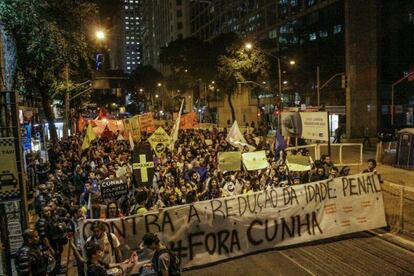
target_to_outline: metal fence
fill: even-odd
[[[363,145],[360,143],[342,143],[340,144],[331,144],[331,158],[336,166],[361,166],[363,163]],[[289,151],[301,149],[305,149],[309,150],[309,154],[314,160],[318,160],[324,154],[328,154],[328,144],[311,144],[309,145],[290,147],[285,150]]]
[[[387,222],[390,232],[403,234],[414,238],[414,188],[392,183],[387,181],[382,184],[382,189],[383,193],[384,203],[386,218]]]

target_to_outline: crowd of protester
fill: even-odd
[[[286,153],[282,152],[279,158],[275,158],[274,142],[264,137],[255,137],[255,134],[245,134],[246,141],[258,150],[265,150],[269,164],[268,168],[255,171],[219,171],[218,166],[218,152],[239,150],[226,141],[227,131],[211,130],[189,130],[181,131],[172,151],[167,149],[159,159],[154,155],[155,172],[152,184],[144,187],[136,185],[132,176],[132,150],[128,140],[118,138],[119,134],[94,140],[88,149],[81,150],[83,137],[79,135],[64,139],[54,144],[48,152],[48,161],[31,154],[27,154],[27,174],[30,186],[34,191],[34,208],[37,220],[33,228],[24,232],[24,246],[17,252],[16,265],[20,275],[57,275],[65,272],[65,268],[61,266],[63,247],[69,245],[75,258],[79,275],[105,275],[110,266],[124,261],[120,251],[120,243],[116,236],[105,231],[102,223],[97,222],[92,225],[92,235],[85,241],[81,239],[79,224],[86,218],[114,218],[137,214],[143,214],[147,211],[209,199],[252,193],[256,191],[323,180],[348,174],[349,168],[338,169],[328,155],[323,155],[320,161],[309,158],[311,170],[303,172],[291,172],[285,162]],[[116,178],[120,167],[124,169],[129,188],[129,193],[115,201],[102,199],[98,183],[106,178]],[[171,259],[167,253],[162,251],[153,267],[159,275],[171,275]],[[156,235],[144,237],[143,244],[156,250],[162,250]],[[370,160],[369,171],[375,171],[375,160]],[[288,153],[309,156],[307,150]],[[135,263],[137,255],[128,256],[127,262]],[[144,135],[142,144],[147,141]]]

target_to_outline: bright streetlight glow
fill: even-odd
[[[160,87],[163,85],[160,83],[158,83],[157,86]]]
[[[138,90],[141,92],[143,92],[143,89],[141,88]]]
[[[188,70],[187,69],[184,70],[187,74]]]
[[[105,39],[105,33],[101,30],[96,32],[96,37],[98,40],[102,40]]]
[[[264,82],[263,80],[262,84],[266,84],[265,80]]]
[[[253,45],[250,43],[246,43],[245,46],[245,48],[249,50],[253,48]]]
[[[215,81],[210,82],[213,84],[215,84]]]
[[[289,63],[291,65],[295,65],[296,64],[295,60],[290,60]]]
[[[156,93],[155,98],[158,98],[160,96],[157,94]]]
[[[283,81],[283,84],[288,84],[288,81],[284,80],[286,81]]]

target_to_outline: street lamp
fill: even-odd
[[[249,50],[253,48],[253,47],[252,43],[246,43],[245,46],[245,48]]]
[[[105,35],[104,31],[100,30],[96,31],[96,38],[101,41],[105,39]]]
[[[160,87],[163,85],[160,83],[158,83],[157,86]]]
[[[291,65],[295,65],[296,63],[296,61],[294,60],[290,60],[289,63]]]

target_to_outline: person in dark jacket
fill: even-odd
[[[40,242],[40,238],[38,232],[35,230],[30,229],[26,229],[23,234],[24,243],[22,247],[17,251],[15,261],[17,271],[19,276],[27,276],[31,275],[42,276],[46,276],[48,273],[48,257],[40,250],[38,246]]]

